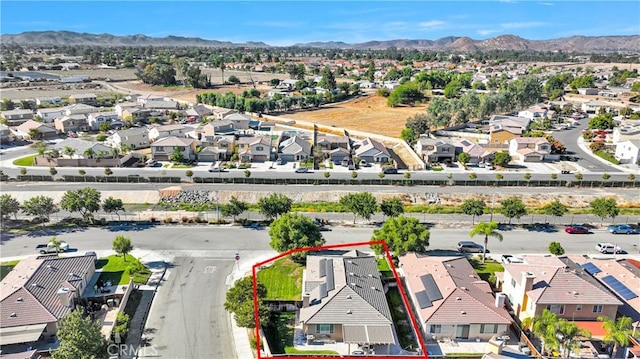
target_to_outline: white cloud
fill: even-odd
[[[531,22],[524,22],[508,23],[504,23],[500,24],[500,27],[504,29],[515,29],[530,28],[544,26],[545,24],[546,23],[533,21]]]
[[[489,35],[493,33],[499,32],[500,30],[483,29],[481,30],[477,30],[477,33],[484,36]]]
[[[442,28],[447,25],[447,22],[439,20],[429,20],[431,21],[419,22],[418,26],[425,29],[438,29]]]
[[[514,0],[499,0],[499,2],[506,3],[516,3],[516,1]]]
[[[539,2],[540,5],[549,6],[553,6],[556,4],[549,2]]]

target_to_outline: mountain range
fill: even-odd
[[[403,39],[380,41],[370,41],[361,43],[325,42],[298,43],[291,46],[298,47],[333,49],[387,49],[392,47],[399,48],[427,50],[446,50],[466,52],[496,50],[518,50],[584,52],[630,51],[637,52],[640,47],[640,35],[618,36],[576,36],[545,40],[530,40],[514,35],[503,35],[483,40],[477,40],[466,37],[450,36],[435,40]],[[161,38],[137,34],[120,36],[108,34],[98,34],[80,33],[68,31],[41,31],[37,32],[25,32],[18,34],[0,34],[0,43],[5,44],[59,46],[65,45],[86,46],[127,46],[202,47],[243,47],[260,48],[273,47],[263,42],[256,42],[236,43],[191,37],[169,36]]]

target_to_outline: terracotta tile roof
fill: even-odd
[[[458,257],[451,257],[429,256],[421,254],[410,253],[400,258],[400,262],[412,297],[419,301],[420,292],[426,291],[428,296],[432,298],[433,288],[425,288],[425,283],[424,276],[430,274],[441,295],[441,299],[431,300],[431,305],[421,308],[420,303],[414,303],[424,323],[459,323],[462,317],[466,323],[492,323],[509,324],[512,320],[505,308],[496,308],[495,299],[488,284],[480,279],[466,258]]]

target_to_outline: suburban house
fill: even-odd
[[[487,341],[493,337],[508,333],[512,320],[505,307],[505,295],[500,295],[495,299],[489,283],[481,279],[469,262],[466,257],[454,257],[432,256],[416,253],[409,253],[399,258],[401,272],[404,276],[408,293],[417,314],[417,319],[425,338],[434,338],[477,339]]]
[[[149,130],[149,139],[151,143],[159,139],[172,136],[182,137],[186,137],[186,132],[191,129],[179,124],[172,124],[168,125],[155,126]]]
[[[202,127],[202,136],[211,136],[221,134],[229,134],[235,132],[233,125],[230,121],[222,120],[217,120],[208,123]]]
[[[164,101],[164,97],[159,96],[150,94],[148,94],[143,96],[139,96],[135,99],[139,107],[144,107],[148,102],[157,101]]]
[[[11,132],[9,127],[3,124],[0,124],[0,141],[4,142],[8,140],[10,140],[9,139]]]
[[[489,140],[491,144],[507,144],[514,138],[522,136],[523,130],[520,123],[515,121],[509,120],[505,120],[498,123],[495,123],[489,126]]]
[[[301,161],[311,156],[312,147],[310,143],[298,136],[293,136],[286,139],[281,142],[278,149],[278,156],[281,160],[285,162],[294,161]]]
[[[236,130],[246,130],[250,128],[250,124],[252,120],[251,116],[238,113],[234,113],[224,117],[224,121],[229,121],[233,124],[233,128]]]
[[[616,144],[628,140],[635,140],[640,139],[640,121],[636,120],[635,121],[627,120],[623,120],[618,126],[613,129],[612,139],[614,144]]]
[[[114,106],[114,109],[118,116],[123,117],[123,114],[125,110],[130,109],[137,108],[141,106],[137,103],[135,102],[122,102],[124,103],[119,103]]]
[[[3,319],[0,323],[0,342],[4,345],[32,343],[41,340],[55,339],[59,326],[60,320],[72,311],[78,304],[95,271],[95,255],[61,257],[47,256],[22,260],[5,277],[0,284],[0,315]]]
[[[534,255],[524,255],[524,263],[512,263],[504,265],[504,273],[496,272],[497,286],[507,296],[509,304],[518,318],[523,319],[541,314],[544,309],[548,309],[562,318],[574,320],[596,320],[600,315],[615,318],[618,308],[622,303],[585,270],[580,268],[565,257]]]
[[[127,108],[122,111],[122,118],[125,119],[130,118],[134,120],[135,121],[147,121],[152,115],[153,110],[144,108],[135,107],[133,108]]]
[[[73,104],[65,107],[65,115],[68,115],[83,114],[87,115],[94,112],[98,112],[101,110],[98,108],[87,104],[79,103],[77,104]]]
[[[188,138],[171,136],[171,137],[162,138],[151,144],[151,154],[153,159],[157,161],[169,161],[177,149],[181,152],[186,160],[192,160],[196,159],[196,139]]]
[[[188,117],[191,117],[195,119],[200,119],[210,115],[214,112],[212,110],[209,106],[202,104],[197,104],[192,107],[186,110],[185,113]]]
[[[608,111],[610,107],[610,106],[607,102],[599,101],[586,101],[581,104],[581,109],[587,113],[596,113],[602,108],[606,109]]]
[[[69,96],[69,99],[71,103],[80,104],[85,104],[93,106],[97,105],[97,97],[95,94],[91,93],[86,93],[82,94],[74,94]]]
[[[519,127],[522,131],[526,131],[531,123],[531,119],[515,116],[492,115],[489,121],[489,126],[497,124],[505,124],[505,127]]]
[[[492,151],[489,151],[482,146],[467,139],[463,139],[453,144],[459,154],[463,152],[469,154],[470,156],[468,163],[473,164],[481,163],[482,162],[489,163],[493,162],[493,158],[496,152]]]
[[[271,160],[271,150],[272,142],[271,137],[240,137],[237,142],[238,144],[238,153],[242,162],[262,162]]]
[[[547,108],[537,105],[536,105],[524,110],[518,112],[518,117],[526,118],[530,120],[536,120],[548,118],[552,117],[554,111],[546,109]]]
[[[58,134],[55,128],[47,124],[35,121],[36,120],[28,120],[15,128],[15,132],[16,136],[25,139],[35,139],[55,137]],[[35,129],[38,133],[39,138],[31,138],[31,133],[29,132]]]
[[[149,148],[149,141],[148,130],[143,127],[134,127],[125,130],[117,131],[113,134],[112,138],[112,142],[116,147],[120,148],[124,145],[132,149]]]
[[[76,115],[70,115],[55,119],[54,122],[55,129],[60,133],[67,133],[71,131],[87,131],[90,127],[87,123],[87,117],[83,114],[78,114]]]
[[[229,160],[233,154],[235,149],[235,137],[230,135],[223,136],[219,135],[215,136],[205,136],[201,138],[200,145],[201,149],[198,153],[198,161],[211,162],[225,160]]]
[[[99,153],[103,153],[103,157],[111,156],[111,148],[100,143],[74,138],[67,138],[62,141],[55,144],[54,148],[58,150],[62,158],[79,159],[84,159],[90,157],[84,153],[92,153],[92,157],[97,158]]]
[[[56,105],[60,103],[61,102],[61,98],[56,96],[54,97],[44,97],[36,98],[35,103],[36,101],[36,105],[40,106],[45,105]]]
[[[212,114],[215,120],[223,120],[226,116],[237,113],[237,111],[236,110],[219,107],[214,107],[212,111]]]
[[[636,139],[634,140],[628,140],[623,142],[619,142],[616,146],[615,153],[615,157],[619,160],[621,164],[640,164],[640,139]]]
[[[341,164],[344,160],[344,159],[349,157],[350,153],[350,151],[341,147],[338,147],[338,148],[331,150],[327,153],[325,153],[325,157],[326,157],[332,162],[335,164]]]
[[[357,345],[382,345],[395,343],[392,318],[375,257],[354,250],[346,253],[339,251],[328,251],[321,254],[310,253],[307,257],[307,264],[303,274],[302,305],[298,318],[308,338],[318,341],[334,341]]]
[[[349,138],[346,136],[321,135],[320,135],[318,135],[317,142],[318,147],[320,147],[325,155],[329,152],[336,149],[341,148],[347,150],[349,149]]]
[[[455,146],[440,139],[434,139],[427,136],[420,136],[414,147],[417,154],[427,163],[444,162],[454,162],[456,154],[456,150]]]
[[[6,120],[8,126],[17,126],[29,120],[33,119],[34,115],[33,111],[29,109],[13,109],[15,110],[1,111],[0,113],[0,117]]]
[[[540,162],[544,160],[545,156],[550,154],[551,146],[546,138],[538,137],[518,137],[512,139],[509,143],[509,153],[512,158],[523,162]]]
[[[151,101],[146,101],[144,104],[144,108],[159,110],[176,110],[180,107],[177,101],[157,100],[153,100]]]
[[[363,160],[365,160],[369,163],[387,163],[391,158],[390,152],[388,150],[383,144],[370,138],[365,138],[364,140],[357,142],[354,146],[356,156]]]
[[[115,112],[95,112],[97,113],[92,113],[87,116],[87,122],[93,131],[98,130],[101,123],[110,123],[112,128],[115,127],[121,127],[122,123],[119,120],[118,114]]]
[[[598,95],[599,90],[596,88],[578,88],[577,90],[579,95]]]
[[[44,121],[49,123],[54,121],[57,118],[62,117],[66,114],[66,109],[64,108],[41,108],[36,111],[36,115],[40,117]]]

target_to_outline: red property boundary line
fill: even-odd
[[[257,282],[256,269],[266,264],[295,253],[306,251],[316,251],[330,249],[369,245],[382,245],[384,249],[386,258],[391,269],[399,289],[405,307],[409,315],[414,331],[417,335],[418,342],[423,356],[410,355],[412,356],[402,355],[375,355],[374,358],[403,359],[409,359],[424,358],[428,359],[428,355],[422,335],[412,310],[405,291],[393,263],[387,244],[381,241],[374,241],[358,242],[310,247],[300,248],[294,249],[280,254],[267,260],[257,263],[252,266],[252,278],[254,305],[255,327],[256,343],[261,343],[260,332],[260,321],[258,313]],[[344,355],[288,355],[284,354],[275,356],[290,359],[305,359],[348,358],[362,358],[362,356]],[[257,358],[262,359],[260,345],[256,345]]]

